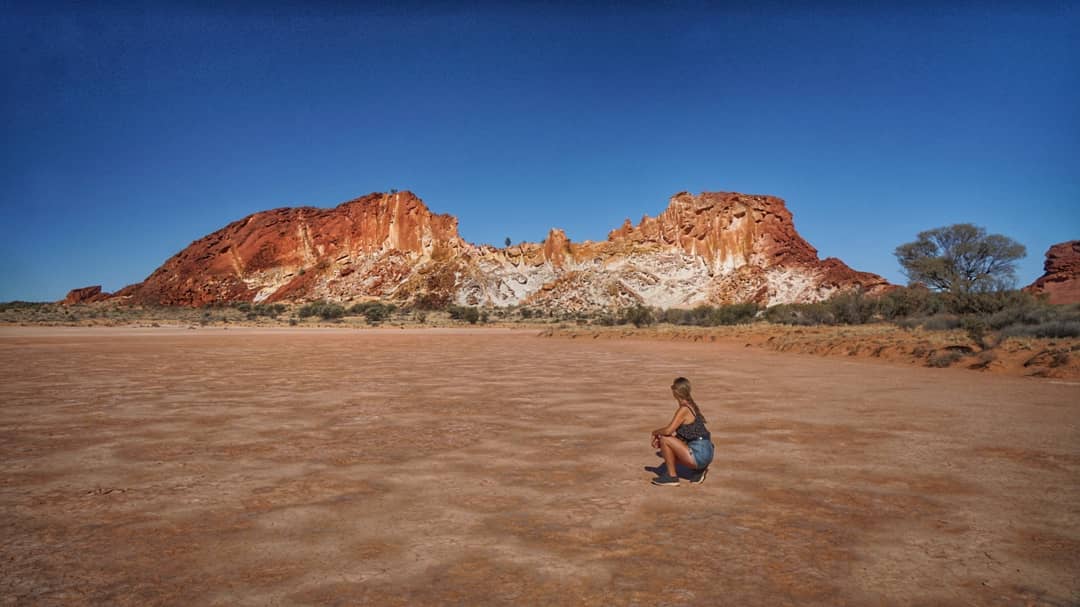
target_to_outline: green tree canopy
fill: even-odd
[[[959,294],[987,292],[1010,287],[1015,283],[1015,261],[1026,256],[1026,248],[1021,244],[1001,234],[987,234],[985,229],[968,223],[962,223],[920,232],[916,241],[897,246],[895,254],[907,278],[913,283],[922,283],[935,290]]]

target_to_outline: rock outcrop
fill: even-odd
[[[93,303],[106,300],[110,298],[111,294],[102,291],[102,287],[98,285],[72,289],[61,303],[67,305],[84,304]]]
[[[254,214],[198,240],[173,257],[141,283],[124,288],[116,296],[135,303],[196,306],[217,302],[261,302],[382,298],[436,305],[449,303],[502,306],[519,304],[572,311],[616,308],[640,303],[664,308],[751,301],[766,304],[818,301],[842,290],[858,288],[873,294],[890,286],[881,276],[853,270],[837,259],[819,259],[816,250],[796,233],[790,213],[781,198],[733,193],[677,194],[656,218],[644,217],[636,227],[628,220],[601,242],[572,243],[561,229],[552,229],[544,241],[501,248],[472,245],[459,238],[455,217],[433,214],[412,192],[370,194],[330,209],[284,208]]]
[[[1057,304],[1080,303],[1080,240],[1074,240],[1053,245],[1047,252],[1044,267],[1044,274],[1024,290],[1037,294],[1047,294],[1051,303]]]

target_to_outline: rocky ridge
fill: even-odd
[[[1080,240],[1074,240],[1053,245],[1047,252],[1044,267],[1044,275],[1024,289],[1036,294],[1047,294],[1051,303],[1057,304],[1080,303]]]
[[[418,197],[408,191],[370,194],[325,210],[311,207],[283,208],[252,214],[196,241],[165,262],[144,281],[124,288],[112,296],[132,303],[196,306],[219,302],[270,302],[324,299],[343,302],[379,298],[436,306],[452,303],[467,305],[524,305],[572,311],[597,310],[642,304],[666,308],[753,301],[766,305],[823,300],[838,291],[858,288],[873,294],[890,286],[881,276],[853,270],[836,258],[818,259],[817,251],[796,232],[790,212],[780,198],[727,192],[674,195],[658,217],[645,217],[635,226],[628,220],[604,241],[572,243],[561,229],[552,229],[544,241],[499,248],[467,243],[458,235],[456,218],[432,213]]]

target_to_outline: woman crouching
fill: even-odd
[[[652,480],[652,484],[663,486],[679,486],[679,479],[676,473],[676,463],[680,463],[699,472],[691,479],[692,483],[704,483],[708,467],[713,458],[714,446],[711,440],[711,435],[705,425],[706,421],[699,408],[691,395],[691,385],[689,380],[683,377],[676,378],[671,387],[673,395],[678,403],[678,407],[670,423],[665,427],[652,431],[652,447],[660,449],[665,462],[665,468],[658,473],[658,477]]]

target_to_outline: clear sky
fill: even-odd
[[[4,3],[0,16],[2,155],[0,159],[0,300],[59,300],[71,288],[100,283],[109,292],[140,280],[189,243],[247,214],[281,206],[330,206],[375,191],[412,189],[436,212],[456,215],[466,241],[502,245],[503,239],[540,241],[554,225],[575,241],[603,239],[625,219],[659,214],[676,191],[735,191],[785,198],[799,231],[822,254],[903,283],[892,250],[925,229],[966,221],[1015,238],[1029,249],[1018,271],[1020,285],[1036,279],[1050,244],[1080,238],[1080,4],[965,2],[959,8],[849,3],[794,9],[767,4],[719,9],[688,3],[602,3],[586,9],[550,2],[446,8],[451,4],[398,3],[395,9],[338,8],[318,2],[311,7],[266,4],[227,12],[204,3],[178,8],[50,6]]]

